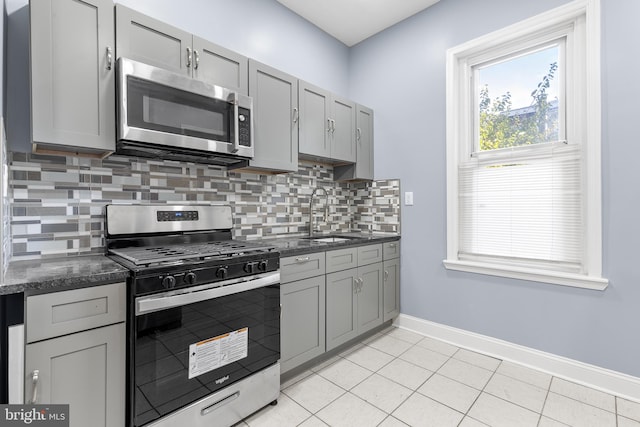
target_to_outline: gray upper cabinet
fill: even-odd
[[[30,22],[32,134],[34,152],[72,152],[103,157],[115,151],[115,87],[113,5],[112,0],[30,0]]]
[[[298,80],[294,77],[251,59],[249,63],[249,96],[253,97],[254,105],[253,117],[254,123],[254,136],[255,146],[254,157],[249,164],[249,168],[278,172],[298,172],[298,123],[299,119],[298,100]]]
[[[243,56],[177,28],[121,5],[116,4],[116,53],[118,57],[124,57],[175,72],[188,75],[213,84],[236,90],[245,95],[248,93],[248,59]]]
[[[355,180],[373,180],[374,176],[373,157],[374,150],[373,133],[373,110],[367,107],[357,104],[356,107],[356,163],[353,165],[348,165],[338,166],[334,168],[334,177],[336,181]]]
[[[116,4],[116,53],[118,57],[124,57],[168,70],[173,72],[191,75],[191,65],[187,66],[187,48],[192,49],[192,35],[186,32],[119,4]]]
[[[355,104],[328,91],[300,80],[299,87],[300,121],[300,142],[299,153],[302,157],[315,159],[326,160],[337,163],[352,163],[356,161],[355,129],[356,113]]]
[[[356,136],[355,132],[356,126],[356,107],[354,103],[348,100],[333,95],[332,100],[332,121],[331,156],[334,160],[354,163],[356,160]]]
[[[243,94],[248,94],[248,58],[244,56],[194,35],[193,38],[193,77],[205,81],[227,88],[235,90]]]
[[[300,135],[299,154],[314,157],[329,159],[331,156],[331,143],[330,139],[331,125],[330,117],[331,99],[331,94],[327,91],[303,81],[299,81]]]

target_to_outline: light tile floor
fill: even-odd
[[[640,404],[636,403],[509,362],[496,359],[398,328],[390,327],[340,354],[284,383],[277,405],[265,408],[237,425],[241,427],[314,427],[318,426],[347,427],[455,426],[464,427],[517,427],[521,426],[546,427],[640,427]]]

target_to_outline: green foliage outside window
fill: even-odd
[[[530,107],[512,109],[512,103],[510,91],[493,99],[490,98],[488,85],[480,89],[479,105],[479,149],[483,151],[557,141],[558,137],[558,101],[549,101],[547,92],[558,68],[557,61],[550,64],[549,71],[531,93],[532,102]]]

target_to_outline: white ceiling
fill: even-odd
[[[440,0],[276,0],[283,5],[350,47],[371,36],[417,13],[438,2]]]

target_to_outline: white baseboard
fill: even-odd
[[[407,315],[401,313],[394,322],[395,326],[409,330],[465,348],[542,371],[558,377],[631,400],[640,402],[640,378],[537,350],[494,338],[444,325]]]

